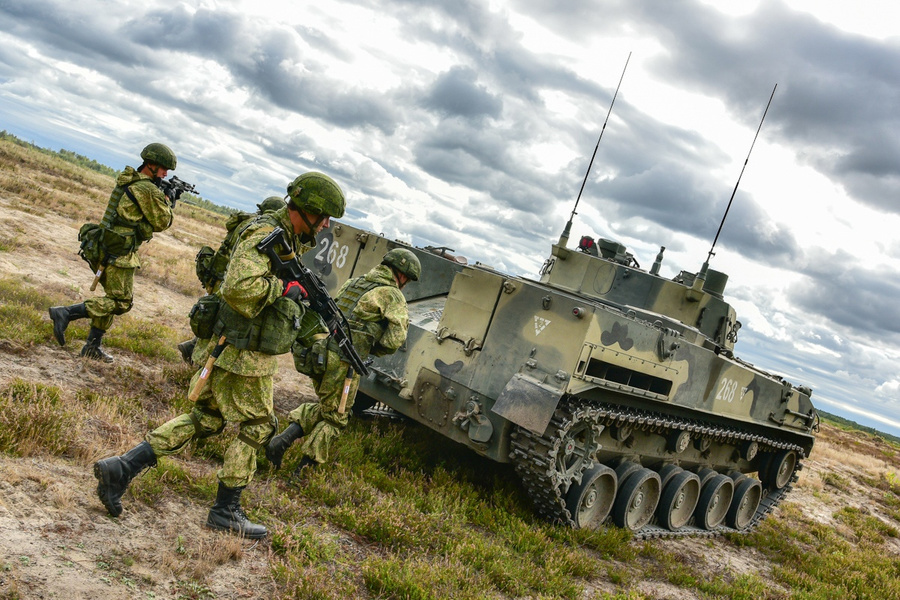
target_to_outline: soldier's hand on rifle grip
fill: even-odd
[[[284,285],[284,290],[283,295],[296,302],[308,298],[308,293],[305,288],[296,281],[283,281]]]

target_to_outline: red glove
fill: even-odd
[[[296,281],[288,281],[284,283],[284,290],[283,295],[297,302],[308,297],[308,294],[304,287]]]

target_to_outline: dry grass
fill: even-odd
[[[877,476],[887,471],[887,465],[884,459],[871,453],[855,451],[851,453],[847,451],[847,443],[839,439],[834,441],[826,440],[819,440],[814,448],[816,459],[831,465],[857,471],[862,471]]]
[[[56,157],[38,153],[3,140],[0,144],[0,163],[4,164],[0,172],[0,189],[8,191],[14,199],[13,207],[39,216],[50,212],[70,217],[76,220],[86,220],[91,218],[94,206],[100,206],[98,213],[102,214],[108,193],[105,198],[102,190],[111,190],[115,182],[110,177],[75,165]]]
[[[155,240],[147,245],[146,251],[142,251],[141,277],[151,280],[171,290],[181,294],[198,297],[204,293],[198,281],[193,260],[189,261],[184,259],[184,248],[168,244],[155,244]]]
[[[231,535],[217,533],[210,537],[202,537],[186,536],[177,526],[167,527],[166,535],[174,540],[174,545],[157,558],[163,571],[176,577],[202,581],[214,573],[217,568],[226,563],[240,561],[244,555],[244,541]]]
[[[51,485],[49,492],[51,500],[54,507],[60,510],[68,510],[75,507],[75,495],[72,489],[68,486],[61,482],[57,481]]]

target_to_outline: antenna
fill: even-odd
[[[698,279],[705,280],[709,266],[709,262],[715,254],[714,249],[733,201],[744,171],[746,167],[765,118],[777,87],[777,82],[774,86],[750,148],[747,155],[722,219],[719,226],[706,260],[697,276]]]
[[[558,243],[559,246],[566,246],[570,233],[574,217],[577,213],[576,210],[587,181],[597,151],[608,121],[626,70],[631,55],[630,51],[612,100],[591,158],[574,206],[571,214]]]

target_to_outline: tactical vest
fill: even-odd
[[[363,277],[358,277],[350,282],[337,299],[336,303],[346,317],[350,326],[352,342],[359,355],[364,358],[368,355],[373,347],[383,336],[387,324],[383,319],[378,321],[365,321],[354,317],[355,311],[363,295],[372,290],[387,285],[383,283],[367,280]]]
[[[100,226],[103,230],[101,245],[106,254],[118,257],[124,256],[137,250],[141,243],[152,238],[152,227],[143,219],[133,221],[123,218],[118,211],[119,202],[126,193],[135,205],[140,206],[129,187],[142,179],[136,179],[121,186],[116,186],[111,194],[103,217],[100,222]]]

